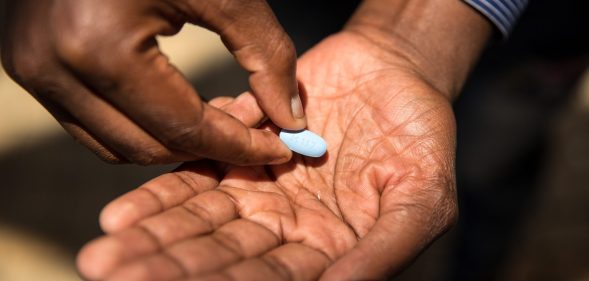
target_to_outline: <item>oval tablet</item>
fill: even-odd
[[[318,135],[308,130],[295,131],[287,130],[282,130],[279,135],[281,140],[293,151],[306,156],[311,157],[320,157],[324,155],[327,149],[327,145],[325,141]]]

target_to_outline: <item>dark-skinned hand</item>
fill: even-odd
[[[305,86],[306,112],[310,129],[324,137],[328,144],[328,154],[319,160],[297,156],[286,164],[271,166],[240,167],[202,162],[187,163],[172,173],[162,175],[109,204],[101,214],[101,225],[107,234],[87,245],[79,255],[78,264],[81,274],[91,280],[325,280],[363,280],[382,279],[401,270],[455,221],[457,212],[454,184],[454,121],[450,102],[412,69],[412,64],[403,57],[382,48],[356,32],[344,31],[325,40],[301,58],[298,65],[300,82]],[[264,115],[259,109],[256,117],[235,116],[245,123],[254,123]],[[214,105],[224,108],[236,102],[225,98],[212,101]]]
[[[295,75],[296,55],[291,41],[279,24],[265,0],[180,0],[176,1],[158,0],[105,0],[99,1],[86,0],[8,1],[8,14],[0,25],[5,27],[2,49],[2,62],[8,73],[50,111],[68,132],[106,161],[146,164],[177,162],[208,158],[240,165],[252,164],[284,163],[293,156],[275,135],[261,130],[251,129],[228,114],[201,101],[195,90],[159,50],[156,39],[157,35],[173,35],[186,23],[196,24],[212,30],[218,34],[243,68],[250,72],[250,87],[258,103],[270,120],[282,128],[301,129],[307,125],[300,102]]]

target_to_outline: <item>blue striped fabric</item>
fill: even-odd
[[[498,29],[504,37],[507,37],[510,33],[522,12],[528,4],[528,0],[463,0],[467,3],[487,17]]]

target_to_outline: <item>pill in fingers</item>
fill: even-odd
[[[289,149],[297,153],[310,157],[320,157],[324,155],[327,149],[327,145],[325,141],[318,135],[308,130],[301,130],[297,131],[287,130],[282,130],[279,135],[281,140],[287,145]]]

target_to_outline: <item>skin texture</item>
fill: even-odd
[[[2,45],[2,63],[7,72],[53,114],[68,132],[103,159],[114,163],[131,162],[145,165],[195,160],[204,157],[241,165],[280,163],[288,161],[292,155],[276,136],[267,132],[249,128],[228,114],[201,101],[195,90],[158,49],[155,35],[173,35],[186,23],[198,24],[217,32],[242,67],[250,72],[250,86],[260,106],[274,123],[284,128],[301,129],[307,125],[299,100],[296,78],[296,54],[291,40],[281,27],[264,0],[133,0],[129,1],[109,0],[100,1],[84,0],[19,0],[8,3],[8,15],[0,25],[4,27]]]
[[[159,177],[111,203],[101,214],[101,225],[107,234],[88,244],[78,256],[80,274],[92,280],[332,280],[360,280],[383,279],[400,271],[437,237],[450,227],[457,217],[454,171],[455,128],[450,102],[455,97],[491,32],[487,23],[458,1],[400,0],[366,0],[344,31],[325,40],[298,61],[298,76],[306,105],[309,129],[322,135],[328,143],[329,153],[319,160],[296,156],[283,165],[240,167],[205,161],[188,163],[174,172]],[[293,47],[263,1],[154,1],[26,0],[13,2],[3,50],[3,63],[8,72],[54,114],[69,132],[108,161],[129,161],[144,164],[194,159],[204,156],[237,164],[274,163],[287,161],[292,156],[276,138],[273,124],[265,130],[247,130],[268,115],[280,127],[303,127],[305,123],[289,118],[290,98],[296,94]],[[157,34],[174,34],[186,20],[219,32],[242,66],[251,72],[252,91],[234,99],[222,98],[204,105],[181,75],[169,65],[152,38]]]
[[[441,1],[419,0],[365,0],[350,20],[346,28],[364,36],[377,46],[395,54],[401,59],[409,63],[408,72],[413,72],[443,95],[452,100],[458,96],[468,74],[474,66],[492,34],[491,23],[462,1],[445,0]]]
[[[326,39],[298,60],[298,75],[306,107],[309,129],[323,136],[328,144],[328,154],[319,160],[296,156],[284,165],[241,167],[206,161],[187,163],[174,172],[162,175],[109,204],[101,213],[101,224],[106,234],[85,246],[78,256],[78,267],[82,275],[93,280],[380,280],[396,274],[409,264],[416,256],[455,222],[457,215],[454,172],[455,126],[450,102],[457,94],[490,34],[490,24],[459,1],[385,0],[366,0],[343,32]],[[251,94],[247,93],[236,99],[220,98],[209,103],[249,125],[257,124],[265,115]],[[270,124],[265,128],[276,133],[276,127]]]
[[[457,213],[454,179],[454,120],[449,100],[410,70],[413,65],[352,30],[331,36],[298,60],[299,78],[304,88],[309,129],[322,135],[328,143],[328,154],[319,160],[295,156],[289,163],[274,166],[242,167],[213,165],[209,162],[188,163],[175,172],[163,175],[112,202],[102,213],[101,224],[107,235],[88,244],[79,255],[78,266],[84,277],[95,280],[317,280],[359,280],[380,279],[400,271],[421,251],[455,221]],[[220,98],[212,103],[222,107],[235,101]]]
[[[101,225],[107,234],[85,246],[78,256],[78,268],[84,277],[96,280],[381,280],[400,272],[424,249],[455,222],[457,214],[454,172],[455,126],[450,102],[456,95],[490,35],[490,24],[459,1],[383,0],[366,0],[343,32],[326,39],[302,57],[298,63],[298,76],[303,90],[309,129],[323,136],[328,144],[328,154],[319,160],[296,156],[288,163],[273,166],[239,167],[205,161],[188,163],[174,172],[160,176],[109,204],[101,214]],[[210,102],[250,126],[260,121],[264,115],[248,93],[236,99],[221,98]],[[246,106],[248,111],[234,110]],[[270,124],[266,129],[277,130]]]

